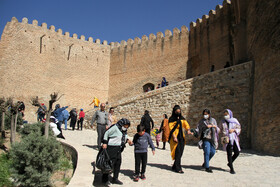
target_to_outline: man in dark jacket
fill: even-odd
[[[77,113],[76,108],[74,108],[70,111],[70,115],[69,119],[71,119],[70,123],[70,127],[72,127],[73,132],[75,129],[76,124],[77,120]]]
[[[153,129],[154,127],[154,123],[150,115],[149,116],[149,111],[147,110],[145,110],[145,112],[142,118],[141,117],[141,121],[140,124],[145,127],[145,132],[149,134],[150,136],[150,133],[151,129]],[[152,124],[152,128],[151,127],[151,123]]]

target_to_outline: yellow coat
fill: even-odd
[[[175,160],[175,151],[177,147],[177,144],[179,144],[173,141],[173,136],[172,138],[171,136],[170,142],[171,154],[172,160]],[[183,128],[187,130],[191,129],[190,128],[190,127],[187,121],[185,120],[181,120],[182,128]],[[171,131],[176,124],[178,122],[176,121],[172,122],[170,122],[169,125],[170,133]],[[179,124],[177,128],[175,131],[174,131],[172,136],[175,135],[177,138],[177,136],[179,133]],[[183,135],[183,136],[186,142],[185,136],[184,132]]]
[[[99,107],[99,103],[100,103],[99,99],[96,97],[94,97],[93,104],[94,102],[94,106]]]

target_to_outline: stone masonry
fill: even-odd
[[[132,134],[136,132],[136,127],[140,122],[141,118],[144,113],[144,110],[149,110],[151,116],[154,120],[156,129],[160,127],[163,114],[167,114],[170,118],[174,104],[179,104],[182,109],[183,115],[187,120],[191,128],[196,128],[197,123],[202,117],[202,112],[206,107],[212,111],[212,115],[217,121],[219,123],[223,116],[223,111],[228,108],[232,110],[235,116],[240,122],[242,126],[241,141],[242,148],[246,148],[250,147],[250,141],[248,138],[248,129],[250,125],[251,100],[250,99],[250,87],[252,76],[252,62],[248,62],[240,65],[220,70],[197,77],[163,88],[144,94],[141,94],[130,99],[111,104],[117,108],[115,108],[116,114],[118,119],[125,117],[131,120],[132,126],[130,130]],[[188,143],[195,143],[198,141],[193,139],[188,141]]]
[[[134,40],[130,39],[126,42],[122,41],[120,45],[117,43],[112,44],[111,55],[110,78],[110,86],[109,97],[110,103],[125,97],[128,98],[143,92],[143,86],[148,83],[152,83],[156,87],[161,81],[162,77],[166,77],[169,84],[175,83],[186,79],[186,64],[188,57],[188,46],[189,34],[186,26],[182,26],[181,31],[177,28],[173,29],[173,33],[169,30],[165,30],[165,38],[163,33],[159,32],[155,35],[150,33],[149,38],[146,35],[142,36],[142,40],[136,37]]]
[[[193,128],[197,122],[204,107],[212,109],[215,118],[220,121],[222,109],[231,108],[242,125],[242,146],[251,147],[255,150],[275,155],[280,155],[280,127],[279,114],[280,102],[279,97],[280,51],[280,19],[279,14],[280,2],[276,0],[231,0],[224,0],[222,5],[217,5],[215,10],[210,10],[209,15],[205,15],[190,24],[190,31],[184,26],[179,29],[168,30],[140,38],[129,39],[120,43],[114,42],[108,45],[106,40],[101,44],[100,40],[89,37],[87,42],[83,35],[78,38],[77,33],[70,36],[69,32],[63,33],[61,29],[56,29],[53,25],[48,28],[46,22],[38,26],[38,21],[34,19],[30,25],[27,18],[23,18],[21,23],[14,17],[6,26],[1,37],[0,46],[0,96],[11,96],[26,103],[26,119],[31,122],[36,120],[35,107],[30,106],[29,102],[30,96],[39,96],[40,102],[47,103],[50,93],[55,91],[65,95],[58,102],[62,105],[69,105],[79,108],[90,109],[89,104],[95,95],[103,102],[109,101],[112,106],[116,106],[120,116],[127,116],[132,118],[134,127],[139,121],[144,109],[150,109],[158,126],[163,113],[170,115],[173,104],[180,104],[183,108],[184,113]],[[156,87],[162,77],[166,77],[171,86],[143,94],[143,86],[149,83]],[[223,69],[227,62],[232,66],[227,69]],[[214,73],[208,74],[211,70],[214,65]]]

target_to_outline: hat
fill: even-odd
[[[79,109],[82,111],[83,111],[83,108]]]

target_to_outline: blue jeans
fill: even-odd
[[[209,162],[211,159],[215,154],[215,149],[213,145],[208,141],[203,141],[204,158],[204,166],[205,168],[209,168]]]
[[[64,119],[65,129],[66,131],[67,129],[67,119]]]

